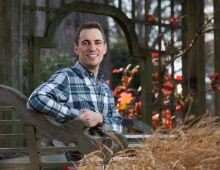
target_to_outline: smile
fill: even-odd
[[[88,54],[87,57],[92,58],[98,57],[98,54]]]

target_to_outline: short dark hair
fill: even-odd
[[[87,23],[86,23],[82,25],[79,27],[78,28],[75,35],[75,44],[79,45],[77,44],[79,43],[78,40],[79,42],[79,38],[80,32],[84,29],[95,29],[93,28],[98,29],[101,31],[103,38],[105,44],[105,39],[104,32],[100,23],[96,22],[89,22]]]

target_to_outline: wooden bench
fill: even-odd
[[[73,120],[68,122],[64,124],[57,123],[53,118],[45,114],[33,112],[26,109],[26,105],[27,97],[17,90],[8,86],[0,85],[0,102],[6,103],[8,106],[1,106],[2,111],[13,111],[19,113],[20,120],[0,120],[0,125],[10,125],[22,123],[25,129],[25,133],[21,134],[0,134],[0,139],[7,139],[22,138],[26,139],[27,143],[27,147],[11,148],[0,148],[0,153],[28,153],[29,157],[29,162],[21,163],[0,163],[0,169],[7,168],[21,168],[21,167],[33,170],[39,170],[45,168],[61,168],[65,166],[70,166],[74,165],[70,162],[57,162],[53,163],[43,162],[41,157],[41,153],[46,152],[55,152],[74,151],[78,151],[84,154],[87,154],[97,150],[102,150],[103,153],[110,155],[107,157],[103,157],[104,162],[107,162],[110,157],[116,153],[128,147],[128,143],[127,139],[124,134],[115,132],[109,132],[106,137],[94,137],[88,134],[86,128],[88,124],[86,120],[80,119]],[[49,138],[57,140],[66,143],[78,142],[76,147],[65,146],[59,147],[45,147],[39,146],[38,139],[42,138]],[[110,148],[112,152],[110,154],[107,148]]]

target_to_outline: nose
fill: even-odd
[[[91,42],[90,45],[89,49],[92,51],[94,51],[96,48],[96,46],[94,42]]]

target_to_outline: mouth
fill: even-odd
[[[98,57],[98,54],[88,54],[87,57],[91,58],[95,58]]]

